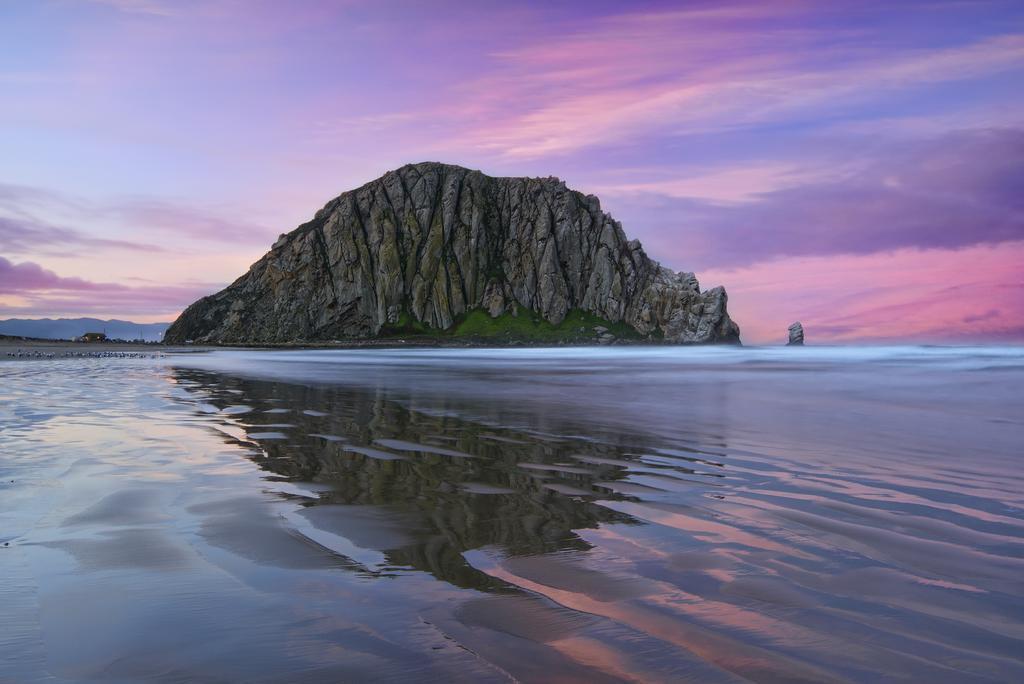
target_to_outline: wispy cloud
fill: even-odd
[[[636,195],[650,194],[672,198],[713,202],[732,203],[755,201],[767,193],[845,177],[853,172],[849,164],[830,164],[826,166],[805,163],[777,162],[753,162],[717,168],[666,170],[658,171],[646,169],[642,172],[649,178],[641,181],[629,180],[588,186],[587,191],[603,196]]]
[[[171,16],[174,12],[174,3],[163,0],[89,0],[92,4],[108,7],[114,10],[131,14],[144,14],[166,16]],[[182,4],[180,1],[176,4]]]
[[[96,211],[102,216],[111,218],[122,225],[151,234],[155,232],[170,235],[186,236],[197,240],[233,244],[264,245],[281,231],[245,219],[231,218],[206,210],[154,198],[136,198],[117,201],[99,207]]]
[[[559,154],[646,137],[704,134],[771,123],[819,118],[824,123],[842,113],[889,96],[940,83],[950,83],[1010,71],[1024,72],[1024,34],[995,35],[950,46],[911,46],[865,51],[863,36],[831,27],[815,30],[801,23],[807,16],[799,5],[736,6],[727,11],[636,12],[581,22],[554,40],[494,54],[498,68],[455,90],[458,111],[471,125],[459,128],[457,144],[468,143],[514,159]],[[772,29],[752,30],[750,19],[758,19]]]
[[[234,220],[214,212],[158,198],[126,197],[104,201],[92,201],[40,188],[0,183],[0,249],[9,254],[54,255],[80,254],[84,250],[99,251],[122,250],[137,252],[161,253],[182,249],[181,237],[201,242],[240,245],[266,244],[275,234],[273,230],[247,220]],[[145,242],[127,238],[144,234]]]
[[[135,252],[159,253],[167,251],[162,246],[155,244],[93,237],[86,233],[74,229],[58,226],[30,217],[13,217],[0,215],[0,249],[7,253],[65,255],[80,253],[83,248],[97,250],[125,250]]]

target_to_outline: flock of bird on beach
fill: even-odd
[[[100,351],[82,352],[75,351],[67,352],[48,352],[37,350],[24,350],[20,348],[14,351],[7,352],[6,356],[14,358],[34,358],[43,359],[66,358],[124,358],[131,359],[154,358],[162,358],[163,354],[139,352]]]

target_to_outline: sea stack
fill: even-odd
[[[427,162],[407,165],[328,202],[311,220],[279,238],[267,253],[229,287],[190,305],[164,335],[167,343],[278,344],[377,338],[409,330],[440,337],[453,333],[468,316],[493,320],[524,315],[547,330],[578,318],[644,339],[675,343],[739,343],[739,328],[728,316],[726,291],[720,286],[702,292],[693,273],[676,273],[647,257],[638,240],[628,240],[619,222],[602,211],[598,197],[573,191],[557,178],[498,178],[457,166]]]
[[[788,341],[787,346],[803,346],[804,342],[804,331],[801,323],[798,321],[790,325],[788,329]]]

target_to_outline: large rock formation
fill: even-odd
[[[575,308],[614,323],[625,323],[640,334],[679,343],[739,342],[739,327],[728,317],[726,292],[720,286],[701,293],[693,273],[675,273],[647,257],[637,240],[627,241],[620,224],[601,210],[598,198],[570,190],[557,178],[493,178],[478,171],[437,163],[408,165],[332,200],[309,221],[277,240],[269,252],[228,288],[191,304],[165,334],[165,342],[276,343],[370,338],[410,322],[443,332],[471,309],[484,309],[493,317],[519,313],[525,307],[552,324],[558,324]]]

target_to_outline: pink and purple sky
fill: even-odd
[[[444,2],[220,0],[0,0],[0,317],[94,316],[149,321],[171,320],[192,300],[228,284],[266,251],[277,235],[308,219],[327,200],[407,162],[435,160],[461,164],[495,175],[559,176],[575,189],[595,195],[653,257],[678,270],[694,270],[705,288],[723,283],[746,343],[784,342],[787,324],[801,319],[811,341],[1024,342],[1024,4],[1018,0],[849,2]]]

